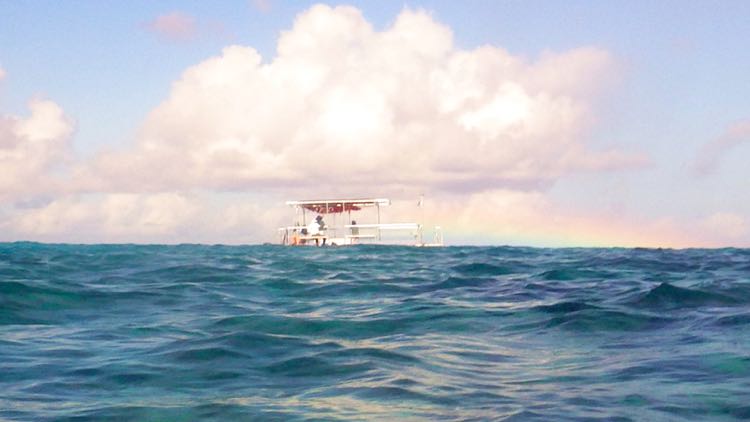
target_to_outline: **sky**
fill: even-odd
[[[750,247],[750,48],[750,2],[742,1],[388,1],[333,3],[262,0],[228,1],[0,1],[0,240],[81,243],[210,243],[239,244],[277,241],[276,228],[291,223],[294,213],[283,201],[332,197],[385,197],[393,199],[383,218],[442,226],[447,243],[547,246]]]

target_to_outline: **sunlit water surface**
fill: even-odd
[[[294,248],[275,246],[86,246],[0,243],[0,419],[13,420],[532,420],[738,420],[750,418],[750,250],[543,249],[498,247],[411,248],[407,247]]]

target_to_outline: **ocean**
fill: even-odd
[[[22,421],[362,420],[653,421],[750,419],[750,249],[689,250],[572,248],[476,247],[419,248],[384,246],[358,246],[342,248],[295,248],[272,245],[226,246],[53,245],[30,243],[0,243],[0,420]]]

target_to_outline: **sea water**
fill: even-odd
[[[424,248],[369,246],[334,248],[263,246],[210,246],[58,245],[0,243],[0,420],[379,420],[738,420],[750,418],[750,250],[548,249],[510,247],[462,247]]]

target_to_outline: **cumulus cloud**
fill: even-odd
[[[405,9],[388,28],[376,30],[355,7],[318,5],[299,15],[292,28],[280,35],[275,58],[265,60],[248,46],[228,46],[218,55],[188,68],[174,84],[168,97],[149,114],[131,145],[121,149],[100,151],[93,159],[75,164],[69,178],[55,177],[55,167],[67,160],[72,123],[58,106],[47,100],[32,101],[28,118],[9,116],[0,118],[0,166],[0,195],[28,202],[6,211],[0,223],[0,237],[55,241],[162,242],[190,241],[240,243],[273,240],[274,228],[287,223],[281,200],[296,196],[380,195],[415,198],[409,206],[397,205],[384,212],[395,220],[414,220],[417,192],[434,192],[434,206],[425,207],[427,218],[451,231],[499,241],[510,238],[526,244],[552,238],[559,244],[574,243],[586,229],[592,236],[578,244],[606,244],[608,239],[619,239],[617,244],[665,246],[664,238],[679,239],[670,222],[614,221],[606,216],[581,216],[554,205],[545,197],[544,188],[567,173],[608,171],[641,165],[645,158],[617,150],[600,150],[587,134],[596,118],[593,107],[618,67],[612,56],[601,48],[585,47],[562,52],[547,52],[533,60],[516,56],[495,45],[467,50],[454,46],[452,31],[424,11]],[[152,29],[181,40],[195,35],[195,19],[176,13],[153,21]],[[645,226],[653,237],[642,234]]]
[[[0,201],[28,198],[32,196],[48,194],[58,188],[61,182],[53,173],[59,166],[72,158],[70,139],[74,127],[70,118],[66,117],[62,109],[55,103],[49,100],[36,99],[29,102],[30,115],[25,118],[11,115],[0,115],[0,197]]]
[[[145,27],[159,36],[172,41],[188,41],[194,38],[197,34],[197,26],[195,18],[182,12],[174,11],[157,17],[153,20],[145,24]]]
[[[404,10],[390,27],[378,32],[354,7],[317,5],[298,16],[292,28],[279,36],[276,58],[267,63],[249,46],[229,46],[220,54],[188,69],[174,85],[168,98],[149,115],[134,145],[128,150],[105,152],[80,173],[85,181],[95,178],[116,189],[157,191],[198,188],[236,190],[275,186],[335,184],[357,187],[367,185],[416,185],[472,191],[496,187],[539,188],[570,172],[626,168],[642,163],[642,158],[618,151],[598,151],[587,144],[587,130],[592,120],[591,103],[617,65],[608,51],[586,47],[560,53],[548,52],[534,62],[511,54],[500,47],[486,46],[467,51],[453,46],[452,31],[422,11]]]
[[[734,149],[744,143],[750,142],[750,120],[743,120],[735,123],[728,127],[726,131],[719,137],[707,143],[701,147],[692,163],[691,167],[695,175],[704,176],[709,175],[716,172],[724,156],[728,154]]]

